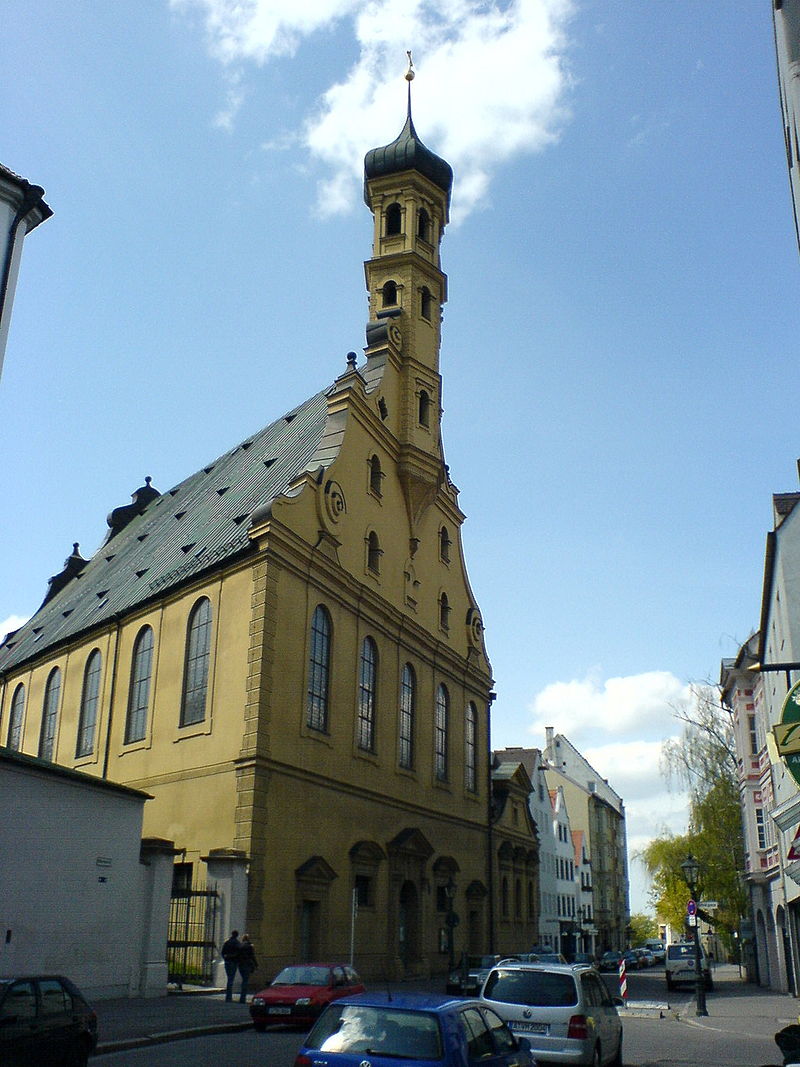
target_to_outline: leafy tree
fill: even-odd
[[[716,901],[719,907],[703,917],[710,921],[729,948],[746,908],[746,897],[737,872],[743,871],[744,857],[738,777],[738,763],[735,750],[732,713],[717,700],[715,691],[709,686],[692,686],[690,700],[672,710],[683,726],[681,737],[664,744],[662,770],[668,780],[676,780],[689,791],[690,818],[686,833],[655,838],[639,855],[651,878],[651,898],[660,918],[679,927],[684,923],[688,891],[680,865],[691,851],[700,863],[698,895],[701,901]]]
[[[657,921],[652,916],[642,913],[635,913],[631,915],[628,928],[631,946],[636,946],[641,945],[645,940],[658,937],[659,932]]]

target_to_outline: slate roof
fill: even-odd
[[[156,496],[148,486],[138,491],[147,505],[116,533],[110,530],[107,539],[87,563],[74,551],[61,574],[51,580],[51,590],[36,614],[0,646],[0,672],[4,673],[58,645],[151,601],[235,557],[254,551],[248,532],[254,515],[263,520],[274,501],[310,465],[323,438],[327,419],[327,388],[169,490]],[[112,511],[112,517],[128,508]]]

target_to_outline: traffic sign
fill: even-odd
[[[697,906],[696,902],[692,899],[690,899],[687,904],[687,916],[695,916],[697,911]]]

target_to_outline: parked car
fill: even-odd
[[[505,958],[499,955],[470,956],[466,958],[466,967],[463,960],[460,968],[456,969],[449,974],[445,990],[449,994],[472,996],[476,996],[491,968]],[[516,956],[511,958],[516,960]]]
[[[61,1067],[65,1064],[84,1067],[97,1045],[97,1017],[94,1010],[74,983],[61,975],[19,976],[0,978],[0,1063],[5,1067]]]
[[[563,954],[556,952],[542,951],[544,952],[534,952],[522,954],[518,957],[520,962],[564,963],[568,962]]]
[[[622,957],[625,962],[627,971],[629,971],[641,969],[642,965],[640,958],[633,950],[627,950],[622,953]]]
[[[667,989],[671,990],[681,983],[696,983],[696,973],[695,946],[693,942],[678,942],[667,946],[665,964]],[[708,959],[701,947],[701,971],[707,991],[713,990],[713,980]]]
[[[283,1023],[291,1025],[311,1026],[328,1004],[340,998],[364,992],[365,988],[358,974],[347,964],[320,963],[285,967],[266,989],[261,990],[252,997],[249,1010],[256,1030],[263,1031],[268,1024]]]
[[[617,1006],[622,1004],[621,998],[612,998],[595,968],[560,964],[521,964],[499,965],[491,970],[481,992],[481,1001],[494,1010],[506,1021],[515,1037],[528,1037],[534,1056],[544,1062],[621,1067],[623,1034]]]
[[[655,964],[655,958],[650,950],[642,947],[633,948],[633,951],[639,959],[641,968],[649,968]]]
[[[601,957],[598,964],[598,970],[605,972],[617,972],[622,958],[622,953],[618,951],[606,951]]]
[[[473,999],[456,999],[441,995],[380,993],[345,998],[328,1006],[306,1038],[294,1062],[294,1067],[352,1067],[366,1063],[373,1067],[391,1067],[423,1061],[426,1067],[462,1067],[468,1063],[485,1062],[495,1067],[536,1067],[527,1039],[515,1037],[493,1009]]]
[[[655,959],[656,963],[664,963],[666,954],[666,947],[663,941],[659,938],[652,938],[645,941],[643,946],[651,951]]]
[[[594,958],[590,953],[576,952],[568,962],[572,963],[574,965],[594,966],[595,962]]]

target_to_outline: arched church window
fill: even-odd
[[[328,703],[331,647],[331,621],[328,612],[322,605],[318,605],[313,616],[311,628],[311,639],[309,659],[309,676],[307,698],[307,714],[306,721],[309,728],[326,732],[328,723]]]
[[[144,626],[137,636],[133,651],[129,695],[125,729],[125,744],[143,740],[146,735],[147,715],[148,711],[154,641],[153,631],[150,626]]]
[[[56,667],[51,671],[46,684],[38,753],[40,758],[52,761],[54,752],[60,696],[61,682],[61,671]]]
[[[80,711],[78,733],[76,748],[76,757],[81,757],[89,755],[94,751],[95,731],[97,722],[102,661],[100,651],[95,648],[90,655],[85,669]]]
[[[440,684],[437,690],[436,697],[434,725],[434,768],[436,780],[446,781],[448,777],[448,743],[449,721],[449,696],[448,691],[444,684]]]
[[[419,424],[425,427],[429,427],[430,423],[430,397],[427,391],[421,390],[419,394],[418,405],[418,420]]]
[[[211,641],[211,603],[205,596],[197,602],[193,609],[188,621],[183,691],[180,720],[181,727],[202,722],[205,716]]]
[[[383,475],[379,458],[375,453],[370,460],[370,489],[373,494],[380,497],[382,494],[382,484]]]
[[[465,786],[468,791],[477,792],[477,710],[474,702],[469,702],[466,709],[465,722]]]
[[[21,748],[25,706],[25,688],[23,684],[19,684],[16,689],[12,698],[8,730],[6,743],[10,751],[20,751]]]
[[[443,630],[449,630],[449,620],[451,610],[447,594],[443,592],[441,595],[439,603],[440,628]]]
[[[414,724],[416,693],[416,679],[414,670],[410,663],[406,663],[402,673],[400,696],[399,740],[399,763],[401,767],[408,769],[413,768],[414,758],[413,746],[414,734]]]
[[[427,287],[423,287],[420,294],[420,311],[422,318],[430,321],[432,314],[432,295]]]
[[[369,570],[376,574],[380,574],[380,561],[382,553],[378,536],[373,530],[368,534],[367,543],[367,563]]]
[[[417,235],[420,240],[430,243],[431,239],[431,226],[430,217],[427,211],[423,207],[418,211],[417,224]]]
[[[446,563],[450,563],[450,550],[451,542],[447,527],[443,525],[440,530],[439,537],[439,548],[440,560]]]
[[[382,288],[382,306],[385,307],[397,305],[397,283],[391,280],[385,283]]]
[[[374,640],[370,637],[366,637],[362,645],[360,664],[359,690],[358,727],[358,747],[363,750],[373,752],[375,748],[375,716],[376,700],[378,653]]]
[[[395,202],[389,205],[386,211],[386,235],[390,236],[402,234],[402,212],[401,205]]]

